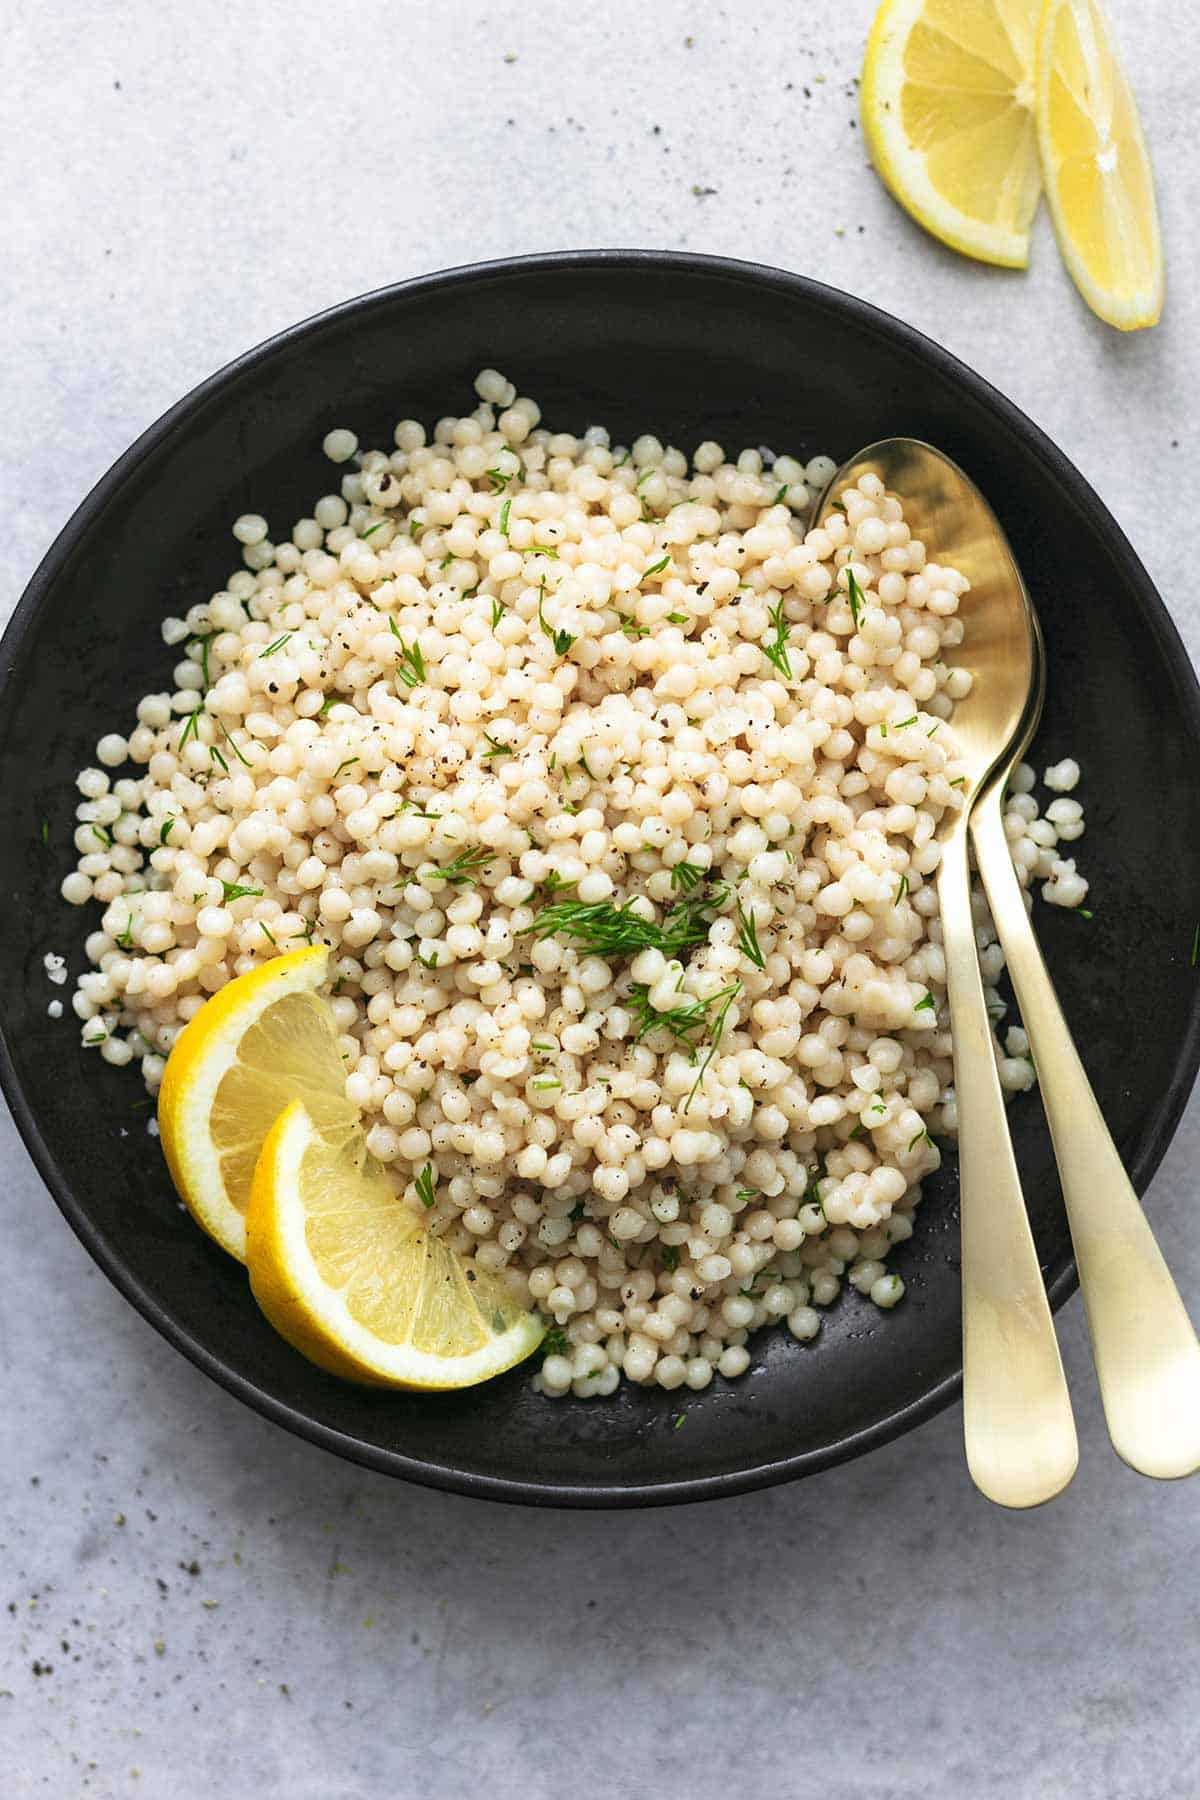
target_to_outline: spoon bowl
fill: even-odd
[[[966,818],[972,803],[1006,753],[1012,750],[1028,708],[1037,670],[1033,612],[1025,585],[1004,533],[980,491],[952,459],[925,442],[909,437],[890,437],[869,445],[839,469],[822,496],[813,522],[823,525],[842,490],[868,475],[877,475],[888,491],[901,497],[911,535],[961,573],[971,584],[958,609],[964,625],[963,643],[944,658],[950,666],[965,668],[973,678],[970,693],[955,702],[953,729],[958,758],[966,767],[961,815],[946,814],[941,835]]]

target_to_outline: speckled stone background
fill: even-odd
[[[96,1272],[61,1220],[4,1119],[0,1291],[0,1789],[7,1800],[39,1796],[341,1800],[544,1800],[774,1793],[862,1800],[1179,1800],[1200,1783],[1196,1549],[1200,1483],[1155,1488],[1124,1469],[1107,1448],[1077,1299],[1060,1318],[1082,1437],[1082,1468],[1070,1493],[1036,1516],[1006,1516],[977,1498],[963,1472],[956,1410],[867,1460],[806,1484],[720,1504],[632,1516],[542,1514],[439,1496],[343,1466],[252,1416],[172,1352]],[[1200,603],[1185,566],[1196,501],[1185,488],[1200,370],[1193,90],[1200,30],[1189,0],[1114,0],[1157,161],[1172,284],[1161,329],[1123,340],[1087,315],[1062,273],[1044,217],[1028,275],[992,272],[945,254],[895,210],[864,163],[853,89],[873,0],[494,5],[241,0],[16,0],[6,13],[0,307],[4,405],[1,617],[77,501],[128,442],[195,381],[268,333],[347,295],[417,272],[502,253],[597,245],[683,246],[776,262],[859,292],[937,336],[1005,390],[1057,438],[1118,514],[1196,650]],[[1150,1193],[1151,1216],[1192,1306],[1200,1305],[1200,1229],[1194,1216],[1200,1106],[1194,1104]]]

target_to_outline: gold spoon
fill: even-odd
[[[1138,1472],[1159,1479],[1187,1476],[1200,1468],[1200,1344],[1105,1123],[1066,1024],[1028,916],[1003,827],[1003,781],[995,781],[971,813],[970,828],[977,861],[1035,1061],[1059,1171],[1108,1429],[1117,1453]],[[1040,627],[1031,605],[1039,678],[1019,755],[1023,755],[1040,721],[1046,676]]]
[[[1014,761],[1035,677],[1033,630],[1021,577],[996,521],[974,486],[951,461],[918,440],[894,437],[869,446],[836,473],[815,513],[821,524],[843,490],[871,472],[902,498],[913,536],[936,547],[972,584],[964,606],[965,642],[958,660],[974,677],[970,693],[955,705],[953,729],[960,760],[967,768],[960,811],[945,814],[939,834],[943,852],[937,878],[953,1041],[959,1140],[965,1449],[970,1475],[985,1496],[1008,1507],[1029,1507],[1051,1499],[1070,1482],[1078,1463],[1078,1448],[1070,1400],[1012,1150],[977,957],[969,884],[968,823],[971,808],[992,776],[1004,781]]]

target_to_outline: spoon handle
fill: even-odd
[[[1078,1463],[1078,1447],[1070,1400],[1011,1145],[978,963],[970,894],[965,825],[955,830],[944,844],[938,884],[953,1041],[959,1139],[965,1447],[970,1475],[987,1498],[1010,1507],[1029,1507],[1051,1499],[1069,1484]]]
[[[1032,1048],[1058,1166],[1108,1428],[1115,1449],[1128,1464],[1145,1475],[1164,1479],[1188,1475],[1200,1468],[1200,1345],[1174,1282],[1116,1150],[1067,1027],[1028,916],[1003,827],[999,783],[973,811],[971,826],[978,863],[1025,1027]]]

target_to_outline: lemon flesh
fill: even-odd
[[[344,1071],[329,1006],[315,992],[328,977],[329,950],[321,944],[277,957],[231,982],[210,998],[184,1029],[170,1054],[159,1093],[158,1115],[162,1145],[177,1190],[197,1221],[233,1256],[245,1260],[245,1215],[255,1163],[271,1125],[292,1099],[301,1095],[325,1131],[350,1130],[357,1122],[357,1111],[344,1097]]]
[[[544,1337],[544,1324],[518,1303],[504,1282],[457,1255],[443,1240],[432,1235],[386,1174],[368,1157],[361,1131],[324,1133],[299,1099],[289,1106],[269,1133],[255,1171],[247,1217],[247,1260],[254,1297],[275,1328],[311,1361],[340,1376],[370,1384],[401,1388],[448,1389],[470,1386],[494,1376],[530,1355]]]
[[[861,93],[864,131],[876,169],[900,204],[932,234],[957,251],[992,263],[1023,267],[1028,263],[1030,229],[1041,187],[1035,120],[1036,0],[883,0],[867,45]]]
[[[1038,134],[1050,208],[1063,259],[1090,308],[1118,329],[1131,330],[1154,325],[1161,315],[1165,276],[1153,175],[1134,98],[1120,62],[1106,16],[1096,0],[1046,0],[1039,38]]]

